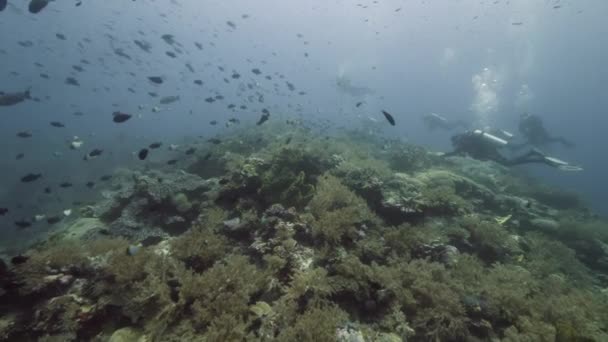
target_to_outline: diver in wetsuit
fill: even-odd
[[[537,116],[525,113],[520,116],[519,131],[526,140],[526,143],[521,145],[517,145],[517,147],[522,147],[526,144],[536,147],[546,146],[554,143],[558,143],[568,148],[571,148],[575,146],[572,142],[562,137],[551,136],[545,128],[541,118]]]
[[[509,145],[509,141],[490,133],[479,130],[474,130],[453,136],[451,140],[455,150],[446,154],[443,156],[467,155],[475,159],[482,160],[491,160],[505,166],[511,166],[525,164],[538,163],[548,165],[566,171],[579,171],[583,169],[556,158],[546,156],[536,148],[520,156],[513,158],[508,158],[504,156],[499,152],[499,148],[506,147]]]

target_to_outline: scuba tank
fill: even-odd
[[[485,141],[489,143],[498,147],[503,147],[507,145],[508,145],[508,141],[505,140],[494,135],[488,133],[478,129],[473,131],[473,135],[479,136]]]

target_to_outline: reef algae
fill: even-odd
[[[1,340],[124,341],[488,341],[608,341],[608,226],[567,195],[540,188],[535,190],[529,181],[496,164],[457,157],[441,158],[421,148],[395,141],[389,143],[353,132],[337,136],[321,136],[308,128],[267,125],[255,133],[245,127],[221,138],[223,143],[213,148],[212,172],[203,172],[206,151],[184,171],[160,169],[119,171],[99,202],[81,209],[51,237],[12,260],[0,263]],[[136,254],[127,254],[128,246],[141,246]],[[289,146],[285,146],[285,133],[291,137]]]

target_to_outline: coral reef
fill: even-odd
[[[495,164],[457,157],[443,158],[415,146],[355,132],[337,136],[318,135],[317,127],[268,125],[256,131],[245,128],[223,137],[220,145],[202,150],[198,160],[185,168],[190,171],[119,171],[100,202],[83,208],[44,242],[10,260],[0,261],[0,340],[123,341],[539,341],[608,341],[608,225],[585,209],[575,196],[533,185],[532,181]]]

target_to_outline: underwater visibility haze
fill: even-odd
[[[608,145],[608,91],[607,2],[592,0],[363,0],[359,1],[31,0],[0,0],[0,171],[0,341],[608,341],[608,158],[603,148]]]

